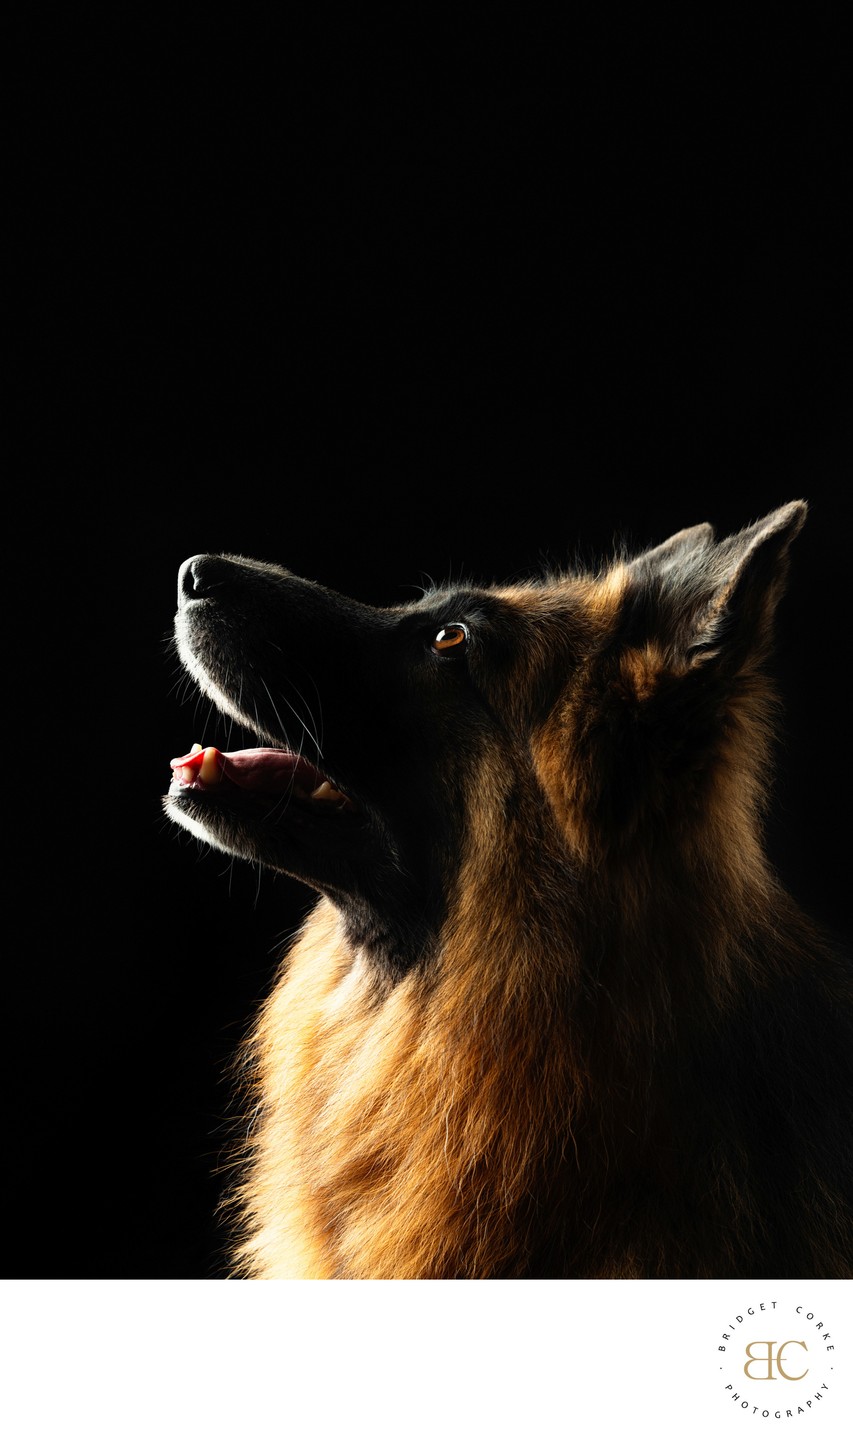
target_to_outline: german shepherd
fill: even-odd
[[[853,1276],[853,988],[850,969],[783,891],[764,854],[761,837],[776,700],[765,670],[790,547],[807,511],[795,501],[719,543],[704,523],[594,574],[573,572],[506,587],[442,586],[413,603],[381,610],[345,598],[274,565],[228,555],[196,555],[180,568],[177,649],[189,674],[224,714],[248,727],[262,746],[226,752],[207,746],[174,761],[169,816],[214,847],[297,878],[322,895],[285,962],[244,1056],[252,1075],[233,1272],[255,1278],[840,1278]],[[303,695],[313,694],[314,727],[298,721]]]

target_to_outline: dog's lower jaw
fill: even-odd
[[[371,964],[382,986],[388,986],[425,962],[435,950],[443,912],[439,899],[442,889],[438,882],[419,882],[405,872],[386,835],[375,835],[356,863],[318,848],[300,860],[291,844],[284,838],[275,846],[267,829],[256,832],[253,824],[230,813],[225,814],[217,802],[209,803],[190,790],[182,794],[170,794],[162,800],[166,815],[206,845],[224,853],[295,878],[329,900],[340,913],[347,940],[354,954],[362,954]],[[336,820],[329,815],[330,829]]]

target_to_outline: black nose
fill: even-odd
[[[233,575],[234,566],[224,559],[214,555],[197,555],[183,562],[179,571],[178,584],[178,597],[180,601],[203,598],[215,590],[224,587],[229,581],[229,575]]]

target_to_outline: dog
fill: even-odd
[[[195,555],[180,568],[176,647],[189,676],[225,715],[250,729],[258,746],[230,751],[200,746],[173,762],[166,813],[207,844],[307,883],[320,897],[286,959],[241,1060],[250,1074],[232,1272],[267,1279],[840,1278],[853,1276],[853,988],[850,967],[782,889],[761,847],[777,701],[768,671],[776,608],[806,503],[795,501],[721,541],[701,523],[634,557],[505,587],[439,586],[412,603],[380,610],[349,599],[271,564],[229,555]]]

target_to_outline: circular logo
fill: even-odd
[[[733,1415],[783,1422],[803,1421],[833,1408],[833,1396],[840,1388],[838,1355],[830,1315],[805,1301],[767,1296],[747,1305],[734,1305],[719,1333],[716,1364],[721,1403]]]

